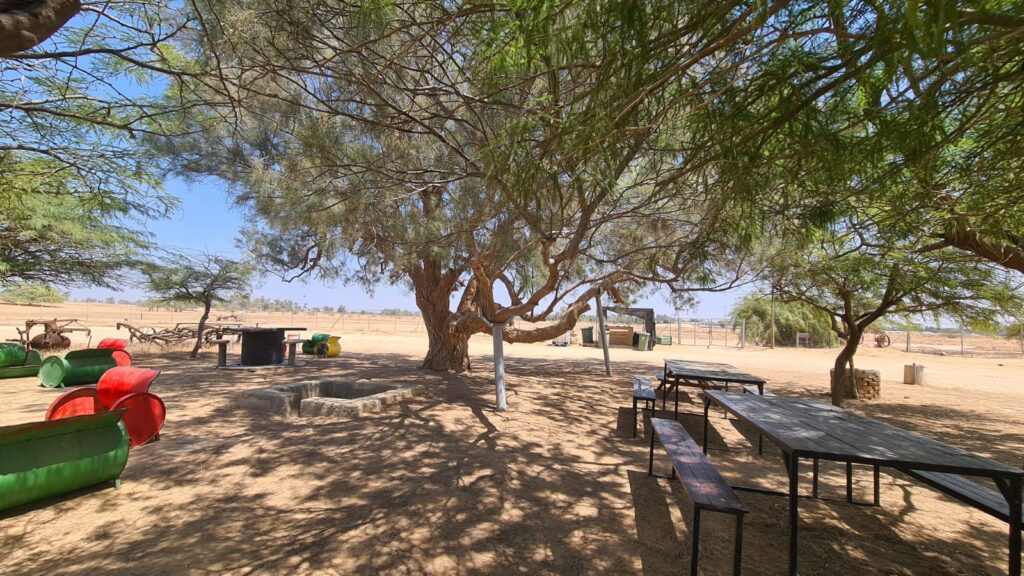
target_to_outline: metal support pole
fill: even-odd
[[[740,347],[741,349],[745,349],[745,338],[746,334],[745,325],[745,319],[741,320],[741,336]]]
[[[605,330],[605,323],[604,312],[601,300],[601,291],[599,291],[596,297],[596,304],[598,320],[599,336],[599,341],[602,347],[606,374],[608,376],[612,376],[612,371],[610,365],[610,360],[607,336]]]
[[[494,358],[494,362],[496,393],[496,411],[507,411],[507,406],[505,384],[503,349],[503,335],[504,323],[493,323],[492,327]]]

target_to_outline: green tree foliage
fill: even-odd
[[[0,282],[21,279],[61,284],[84,283],[108,285],[117,279],[108,274],[127,262],[143,244],[143,236],[129,229],[147,219],[164,216],[176,207],[176,199],[160,190],[163,177],[158,164],[137,145],[139,137],[149,134],[171,135],[174,124],[166,121],[168,114],[180,109],[181,102],[164,96],[173,92],[178,79],[195,75],[171,40],[193,25],[179,5],[147,0],[115,0],[101,4],[42,1],[0,6],[0,53],[9,42],[31,41],[0,60]],[[22,37],[11,27],[31,21],[22,10],[31,4],[70,7],[82,11],[45,42],[26,50],[44,37]]]
[[[751,44],[779,42],[765,26],[780,6],[727,6],[669,1],[617,3],[557,1],[463,5],[437,0],[362,4],[215,0],[201,5],[212,25],[198,41],[206,63],[219,64],[218,77],[231,88],[214,93],[199,85],[182,94],[198,105],[183,120],[196,139],[157,141],[185,174],[218,176],[230,181],[255,223],[245,236],[258,261],[287,277],[309,274],[363,283],[400,282],[414,291],[431,342],[423,366],[436,369],[468,368],[468,336],[489,330],[480,315],[493,322],[521,319],[503,332],[508,342],[547,340],[570,329],[600,290],[660,283],[678,291],[728,287],[743,273],[748,261],[738,252],[763,232],[753,218],[777,191],[717,185],[730,174],[728,158],[722,164],[722,117],[700,112],[760,55]]]
[[[27,303],[31,304],[46,303],[60,303],[66,301],[66,296],[58,290],[50,286],[41,284],[20,282],[12,284],[0,291],[0,301],[16,303]]]
[[[130,226],[132,207],[112,200],[98,206],[91,200],[71,193],[64,181],[62,172],[54,170],[46,160],[18,161],[13,153],[0,152],[0,285],[15,282],[37,282],[62,286],[85,284],[111,286],[121,279],[119,272],[134,265],[138,257],[148,244],[144,234]]]
[[[807,198],[792,208],[825,222],[835,215],[831,202],[806,201],[811,198],[840,198],[852,195],[891,206],[885,215],[897,225],[909,216],[930,241],[917,246],[921,250],[958,249],[1024,273],[1024,203],[1019,201],[1024,177],[1024,132],[1019,111],[1024,107],[1024,46],[1018,38],[1024,22],[1024,4],[998,1],[952,2],[850,1],[821,3],[787,3],[770,24],[791,40],[771,52],[745,83],[738,83],[722,94],[723,101],[732,103],[750,129],[747,137],[726,142],[738,158],[735,167],[751,185],[767,189],[778,185],[799,189]]]
[[[837,341],[832,330],[828,314],[803,302],[795,302],[777,301],[775,315],[775,343],[784,346],[796,346],[796,333],[809,333],[811,347],[830,347]],[[731,313],[734,323],[741,320],[745,322],[746,336],[759,345],[767,345],[771,338],[771,305],[767,296],[758,294],[747,296],[735,305]]]
[[[202,306],[203,311],[198,323],[197,340],[191,353],[191,358],[196,358],[203,341],[203,334],[213,303],[226,301],[232,294],[247,291],[250,285],[251,269],[247,264],[215,255],[207,254],[197,255],[178,254],[166,257],[163,262],[150,264],[142,268],[148,290],[154,294],[154,300],[170,304],[190,304]]]

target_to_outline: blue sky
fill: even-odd
[[[236,257],[241,255],[234,243],[245,223],[243,215],[232,203],[223,187],[212,179],[192,185],[177,178],[166,181],[166,189],[181,199],[180,209],[168,219],[152,221],[146,227],[158,245],[167,249],[211,252]],[[336,284],[326,285],[317,281],[288,283],[269,277],[253,288],[253,295],[274,299],[288,299],[311,306],[336,306],[343,303],[348,310],[377,310],[388,308],[416,309],[414,297],[401,286],[379,285],[371,296],[361,286]],[[685,317],[724,318],[735,300],[743,295],[735,291],[727,293],[711,293],[700,295],[700,302],[696,308],[685,313]],[[103,299],[111,296],[118,299],[140,299],[146,296],[145,290],[139,288],[120,290],[116,292],[101,288],[74,288],[69,291],[73,299],[92,297]],[[673,314],[673,310],[667,299],[659,294],[639,301],[638,306],[652,307],[660,314]]]

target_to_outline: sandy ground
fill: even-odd
[[[0,516],[1,574],[680,574],[688,569],[692,506],[678,482],[647,477],[647,440],[631,438],[630,375],[651,372],[665,357],[726,362],[767,379],[775,393],[823,398],[833,351],[737,349],[672,346],[645,353],[613,348],[614,377],[605,377],[597,348],[506,345],[510,411],[494,412],[489,338],[473,340],[474,372],[447,376],[422,396],[356,420],[274,418],[237,408],[232,402],[241,390],[338,374],[377,378],[414,378],[426,344],[422,335],[343,334],[343,356],[295,368],[248,372],[215,370],[212,349],[193,361],[180,352],[135,351],[135,363],[164,371],[152,389],[166,400],[169,415],[161,441],[133,450],[119,490],[104,486],[13,510]],[[800,574],[1003,574],[1007,566],[1006,524],[894,473],[882,475],[881,508],[846,504],[842,465],[823,465],[822,500],[801,500]],[[1024,460],[1024,360],[942,357],[866,348],[858,355],[858,366],[882,371],[882,400],[851,403],[855,410],[1015,465]],[[786,568],[787,527],[785,498],[740,492],[750,511],[745,524],[744,575],[780,575]],[[712,428],[713,460],[731,482],[783,489],[786,479],[777,450],[757,456],[747,436],[730,421],[715,417]],[[34,379],[0,380],[0,425],[39,420],[59,391],[37,387]],[[704,514],[700,563],[703,574],[731,574],[732,518]],[[900,384],[904,363],[925,363],[926,386]],[[870,470],[859,469],[854,486],[858,499],[870,499]],[[683,424],[700,440],[700,417],[686,415]],[[801,486],[809,492],[809,465]]]

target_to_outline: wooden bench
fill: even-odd
[[[300,345],[306,341],[300,338],[291,338],[284,341],[288,348],[287,361],[287,365],[294,366],[295,364],[296,349],[296,345]]]
[[[998,492],[975,482],[963,476],[951,473],[916,470],[903,470],[904,473],[936,489],[945,494],[963,502],[991,515],[1005,522],[1011,522],[1008,503],[1005,497]],[[1024,513],[1019,521],[1024,522]]]
[[[653,476],[654,446],[655,437],[659,438],[672,463],[672,479],[678,476],[685,490],[692,500],[694,508],[691,551],[691,576],[696,576],[698,572],[700,512],[706,510],[735,515],[736,521],[734,556],[734,575],[739,576],[741,572],[742,548],[742,522],[747,510],[730,486],[679,422],[672,420],[651,418],[652,427],[648,474]]]
[[[642,376],[634,376],[632,402],[633,400],[633,437],[635,438],[637,434],[638,424],[638,401],[642,400],[644,404],[643,410],[650,410],[652,419],[656,405],[656,392],[650,380]]]
[[[221,368],[226,366],[227,348],[228,344],[230,343],[229,339],[214,339],[209,342],[218,345],[218,354],[217,367]]]

